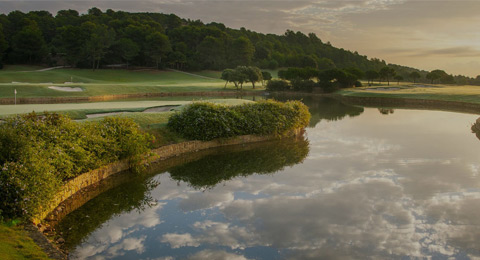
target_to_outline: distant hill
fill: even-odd
[[[80,15],[76,10],[61,10],[54,16],[46,11],[34,11],[27,13],[16,11],[0,16],[0,60],[7,64],[16,64],[20,63],[56,65],[69,65],[74,67],[94,69],[104,67],[115,68],[128,66],[170,68],[186,70],[220,70],[241,65],[254,65],[264,69],[275,69],[281,67],[312,67],[320,69],[339,68],[357,68],[363,71],[379,69],[387,65],[386,61],[375,58],[370,59],[358,53],[335,47],[328,42],[324,42],[313,33],[307,34],[287,30],[284,35],[264,34],[244,29],[231,29],[220,23],[205,24],[198,20],[183,19],[173,14],[149,13],[133,13],[109,10],[103,12],[97,8],[90,8],[87,14]],[[406,80],[411,72],[416,71],[424,77],[427,72],[407,67],[390,64],[397,70],[397,74],[403,75]],[[474,80],[464,76],[464,81]]]

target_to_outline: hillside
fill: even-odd
[[[17,11],[0,15],[0,57],[4,64],[42,64],[50,66],[66,65],[81,68],[105,68],[146,67],[171,68],[185,70],[220,70],[241,65],[254,65],[264,69],[275,69],[281,67],[312,67],[320,69],[341,68],[357,68],[363,71],[379,69],[387,65],[386,61],[375,58],[369,58],[358,53],[335,47],[328,42],[324,42],[312,33],[307,34],[287,30],[284,35],[264,34],[242,28],[238,30],[227,27],[220,23],[205,24],[198,20],[183,19],[173,14],[149,13],[133,13],[109,10],[103,11],[95,7],[90,9],[87,14],[80,14],[74,10],[63,10],[54,15],[46,11],[34,11],[27,13]],[[418,71],[423,76],[428,72],[393,64],[406,78],[411,71]],[[466,84],[473,79],[465,78],[461,83]]]

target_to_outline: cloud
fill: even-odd
[[[184,247],[188,246],[197,247],[201,244],[198,240],[199,239],[194,239],[191,235],[187,233],[183,234],[167,233],[169,234],[164,234],[160,240],[160,242],[165,243],[169,243],[172,249],[173,248],[177,248]]]
[[[394,49],[396,48],[391,49],[389,48],[381,50],[386,54],[401,56],[416,57],[476,57],[480,57],[480,50],[479,50],[472,46],[457,46],[459,47],[454,47],[434,49],[419,48],[403,49]]]
[[[187,258],[189,260],[200,260],[204,259],[215,260],[223,260],[227,259],[232,260],[246,260],[248,259],[243,256],[218,250],[203,250],[192,255]]]

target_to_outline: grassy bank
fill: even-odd
[[[10,227],[4,223],[0,223],[0,259],[5,260],[33,259],[49,259],[39,246],[28,236],[27,232],[23,230],[22,226],[18,226]]]
[[[399,85],[393,82],[390,86],[377,84],[373,86],[369,87],[354,88],[341,90],[338,94],[345,96],[362,97],[383,97],[405,99],[422,99],[431,100],[450,101],[480,104],[480,86],[473,86],[467,85],[463,86],[449,85],[436,85],[422,84],[416,85],[404,83]]]

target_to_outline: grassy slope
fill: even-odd
[[[49,259],[39,246],[35,244],[25,231],[20,227],[8,227],[4,224],[0,224],[0,259],[5,260],[30,259]]]
[[[179,72],[169,71],[138,71],[116,70],[99,70],[95,71],[84,69],[58,69],[46,71],[29,71],[25,72],[16,67],[0,71],[0,97],[13,97],[14,89],[17,89],[17,97],[58,97],[93,96],[119,94],[146,93],[171,92],[210,91],[224,91],[224,80],[199,77]],[[80,87],[85,90],[82,92],[67,92],[48,89],[49,86],[57,86]],[[209,71],[197,73],[200,75],[217,78],[221,72]],[[232,85],[226,90],[229,91],[235,91]],[[251,90],[247,86],[245,89]],[[73,81],[73,83],[64,83]]]
[[[341,90],[339,93],[346,96],[376,97],[406,98],[419,99],[429,99],[449,101],[454,101],[474,103],[480,103],[480,86],[466,86],[444,85],[432,85],[433,87],[424,88],[422,87],[413,87],[409,84],[405,83],[398,85],[393,83],[389,86],[376,84],[375,86]],[[366,88],[378,88],[376,87],[389,88],[396,88],[400,87],[401,89],[395,89],[390,91],[380,90],[370,90]]]

